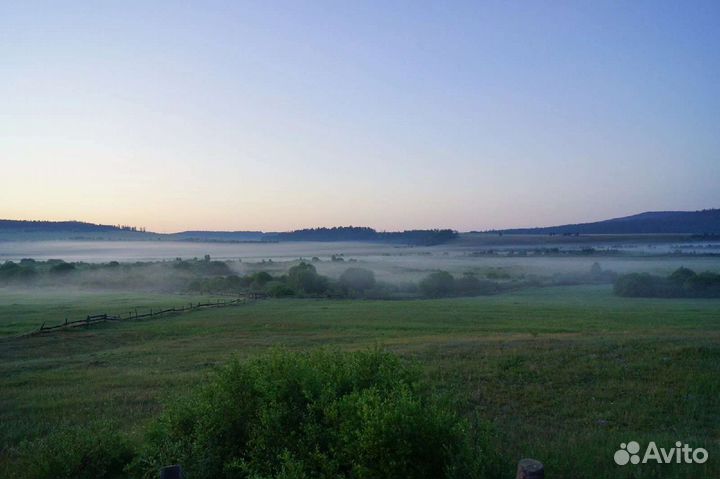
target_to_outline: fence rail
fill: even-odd
[[[148,312],[142,313],[138,313],[138,308],[134,308],[134,311],[129,311],[127,315],[120,314],[110,315],[106,313],[98,314],[88,315],[83,319],[69,321],[65,318],[64,322],[47,327],[45,322],[38,328],[27,333],[21,336],[32,336],[49,333],[60,330],[78,327],[88,327],[91,325],[108,321],[118,321],[148,318],[177,313],[181,313],[203,309],[207,309],[234,306],[245,304],[250,301],[266,297],[262,294],[250,293],[231,300],[219,299],[214,302],[198,303],[190,303],[186,306],[155,310],[151,307]]]

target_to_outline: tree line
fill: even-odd
[[[646,273],[632,273],[619,276],[614,283],[614,293],[620,296],[631,297],[685,298],[720,298],[720,274],[707,271],[699,273],[685,267],[681,267],[666,277],[659,276]]]
[[[348,241],[378,241],[416,245],[436,245],[445,243],[457,237],[458,233],[454,230],[446,229],[412,230],[407,230],[400,232],[380,232],[368,227],[361,227],[347,226],[349,227],[312,228],[272,234],[267,234],[264,238],[282,241],[308,241],[325,242]]]

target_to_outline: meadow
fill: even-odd
[[[188,313],[149,320],[115,322],[27,338],[14,338],[15,334],[74,315],[186,304],[198,298],[190,295],[52,290],[0,290],[0,442],[0,476],[11,475],[15,458],[33,442],[62,431],[87,428],[108,420],[133,441],[142,441],[144,429],[168,402],[207,380],[213,370],[232,358],[247,359],[276,346],[301,351],[328,346],[353,351],[380,346],[422,366],[423,377],[437,393],[449,396],[459,411],[488,425],[506,471],[503,477],[513,477],[516,460],[529,456],[543,461],[550,477],[720,477],[720,300],[622,298],[614,295],[610,284],[532,288],[485,297],[394,301],[303,299],[269,299],[229,308]],[[620,443],[632,440],[671,448],[676,440],[710,451],[706,464],[616,466],[612,458]]]

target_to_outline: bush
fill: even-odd
[[[498,286],[495,282],[478,279],[475,273],[471,272],[465,272],[461,278],[455,279],[454,289],[459,294],[474,295],[491,294],[498,291]]]
[[[279,281],[273,281],[267,284],[267,294],[272,297],[277,297],[277,298],[294,296],[295,292],[294,290],[285,284]]]
[[[5,280],[9,281],[18,280],[28,280],[32,278],[37,274],[31,263],[23,262],[20,265],[11,261],[8,261],[0,265],[0,280]]]
[[[190,398],[169,407],[152,429],[147,447],[131,468],[134,473],[149,478],[154,477],[161,465],[180,463],[191,478],[414,478],[479,477],[484,467],[477,458],[486,457],[471,448],[466,423],[424,392],[419,384],[417,371],[400,362],[397,357],[379,351],[344,353],[322,350],[308,353],[274,352],[246,363],[234,362],[220,371],[211,383]]]
[[[658,285],[659,278],[646,273],[632,273],[621,275],[615,282],[613,287],[615,294],[622,296],[637,297],[651,297],[657,295]]]
[[[60,430],[46,437],[32,441],[23,442],[19,447],[18,455],[9,468],[10,477],[26,479],[78,479],[119,478],[126,477],[124,469],[134,456],[134,451],[128,439],[118,433],[116,425],[103,422],[81,429]]]
[[[349,268],[342,273],[339,279],[341,286],[350,290],[362,292],[374,288],[376,283],[375,277],[373,271],[362,268]]]
[[[288,271],[288,285],[293,289],[300,292],[313,295],[324,293],[328,287],[328,282],[327,278],[318,274],[315,267],[308,263],[302,262],[297,265],[292,267]]]
[[[695,277],[696,273],[692,270],[688,268],[684,267],[680,267],[669,276],[669,279],[677,283],[683,283],[688,280]]]
[[[76,269],[75,265],[71,263],[62,262],[52,266],[50,269],[50,273],[61,274],[65,274],[75,270]]]
[[[643,273],[633,273],[619,276],[614,284],[614,291],[616,295],[632,297],[698,297],[711,298],[720,297],[720,274],[705,272],[697,274],[688,268],[681,267],[666,278]]]
[[[254,284],[261,287],[273,280],[272,276],[268,273],[264,271],[260,271],[251,275],[249,279],[251,284]]]
[[[493,269],[489,270],[486,274],[486,278],[496,280],[504,280],[511,279],[512,276],[507,272],[499,268],[497,269]]]
[[[432,273],[419,282],[419,288],[423,295],[433,297],[446,296],[454,292],[455,285],[455,281],[452,275],[445,271],[440,271]]]
[[[720,274],[709,272],[703,272],[689,277],[683,285],[684,288],[690,295],[700,297],[720,297]]]

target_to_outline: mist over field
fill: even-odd
[[[511,474],[520,458],[530,456],[568,476],[587,470],[602,478],[635,477],[632,470],[620,475],[611,454],[632,429],[637,440],[673,443],[678,436],[715,457],[719,452],[714,441],[720,416],[717,400],[720,293],[720,241],[712,234],[653,234],[623,235],[455,233],[432,245],[380,241],[336,241],[324,236],[348,233],[343,229],[300,231],[299,236],[320,234],[325,241],[75,240],[0,241],[0,387],[9,394],[0,399],[0,475],[18,478],[153,477],[174,463],[198,477],[217,478],[239,461],[256,472],[268,469],[279,479],[291,462],[308,479],[331,467],[329,478],[357,465],[358,450],[367,458],[361,467],[380,470],[377,477],[503,478]],[[651,476],[669,470],[671,478],[712,477],[719,468],[713,459],[688,470],[683,464],[651,465]],[[378,441],[403,441],[405,452],[386,465],[381,462],[395,447],[373,445]],[[256,446],[271,437],[274,449]],[[571,443],[572,456],[556,452]],[[415,474],[403,468],[423,463]],[[284,419],[266,424],[267,416]]]
[[[698,270],[718,271],[720,267],[720,244],[716,242],[691,240],[683,237],[671,242],[663,238],[653,240],[631,237],[613,241],[600,237],[584,237],[573,241],[539,237],[499,238],[495,235],[463,235],[456,241],[438,246],[426,247],[356,242],[227,243],[132,241],[73,241],[3,242],[0,249],[0,261],[19,261],[24,258],[39,260],[61,259],[67,262],[100,263],[172,262],[178,259],[201,259],[208,255],[214,260],[226,262],[236,274],[245,274],[260,271],[282,273],[301,260],[312,262],[320,273],[336,278],[351,265],[371,269],[380,280],[397,283],[416,281],[429,271],[446,270],[454,274],[473,272],[482,276],[501,270],[517,278],[524,275],[549,276],[556,274],[587,272],[596,261],[605,269],[620,273],[639,272],[666,274],[682,266]],[[162,275],[163,264],[155,264],[142,271],[146,278],[160,274],[166,282],[171,280],[172,274]],[[104,273],[96,271],[85,275],[98,281]]]
[[[1,0],[0,13],[0,479],[720,479],[720,0],[378,2],[374,1],[125,1],[121,2]]]

